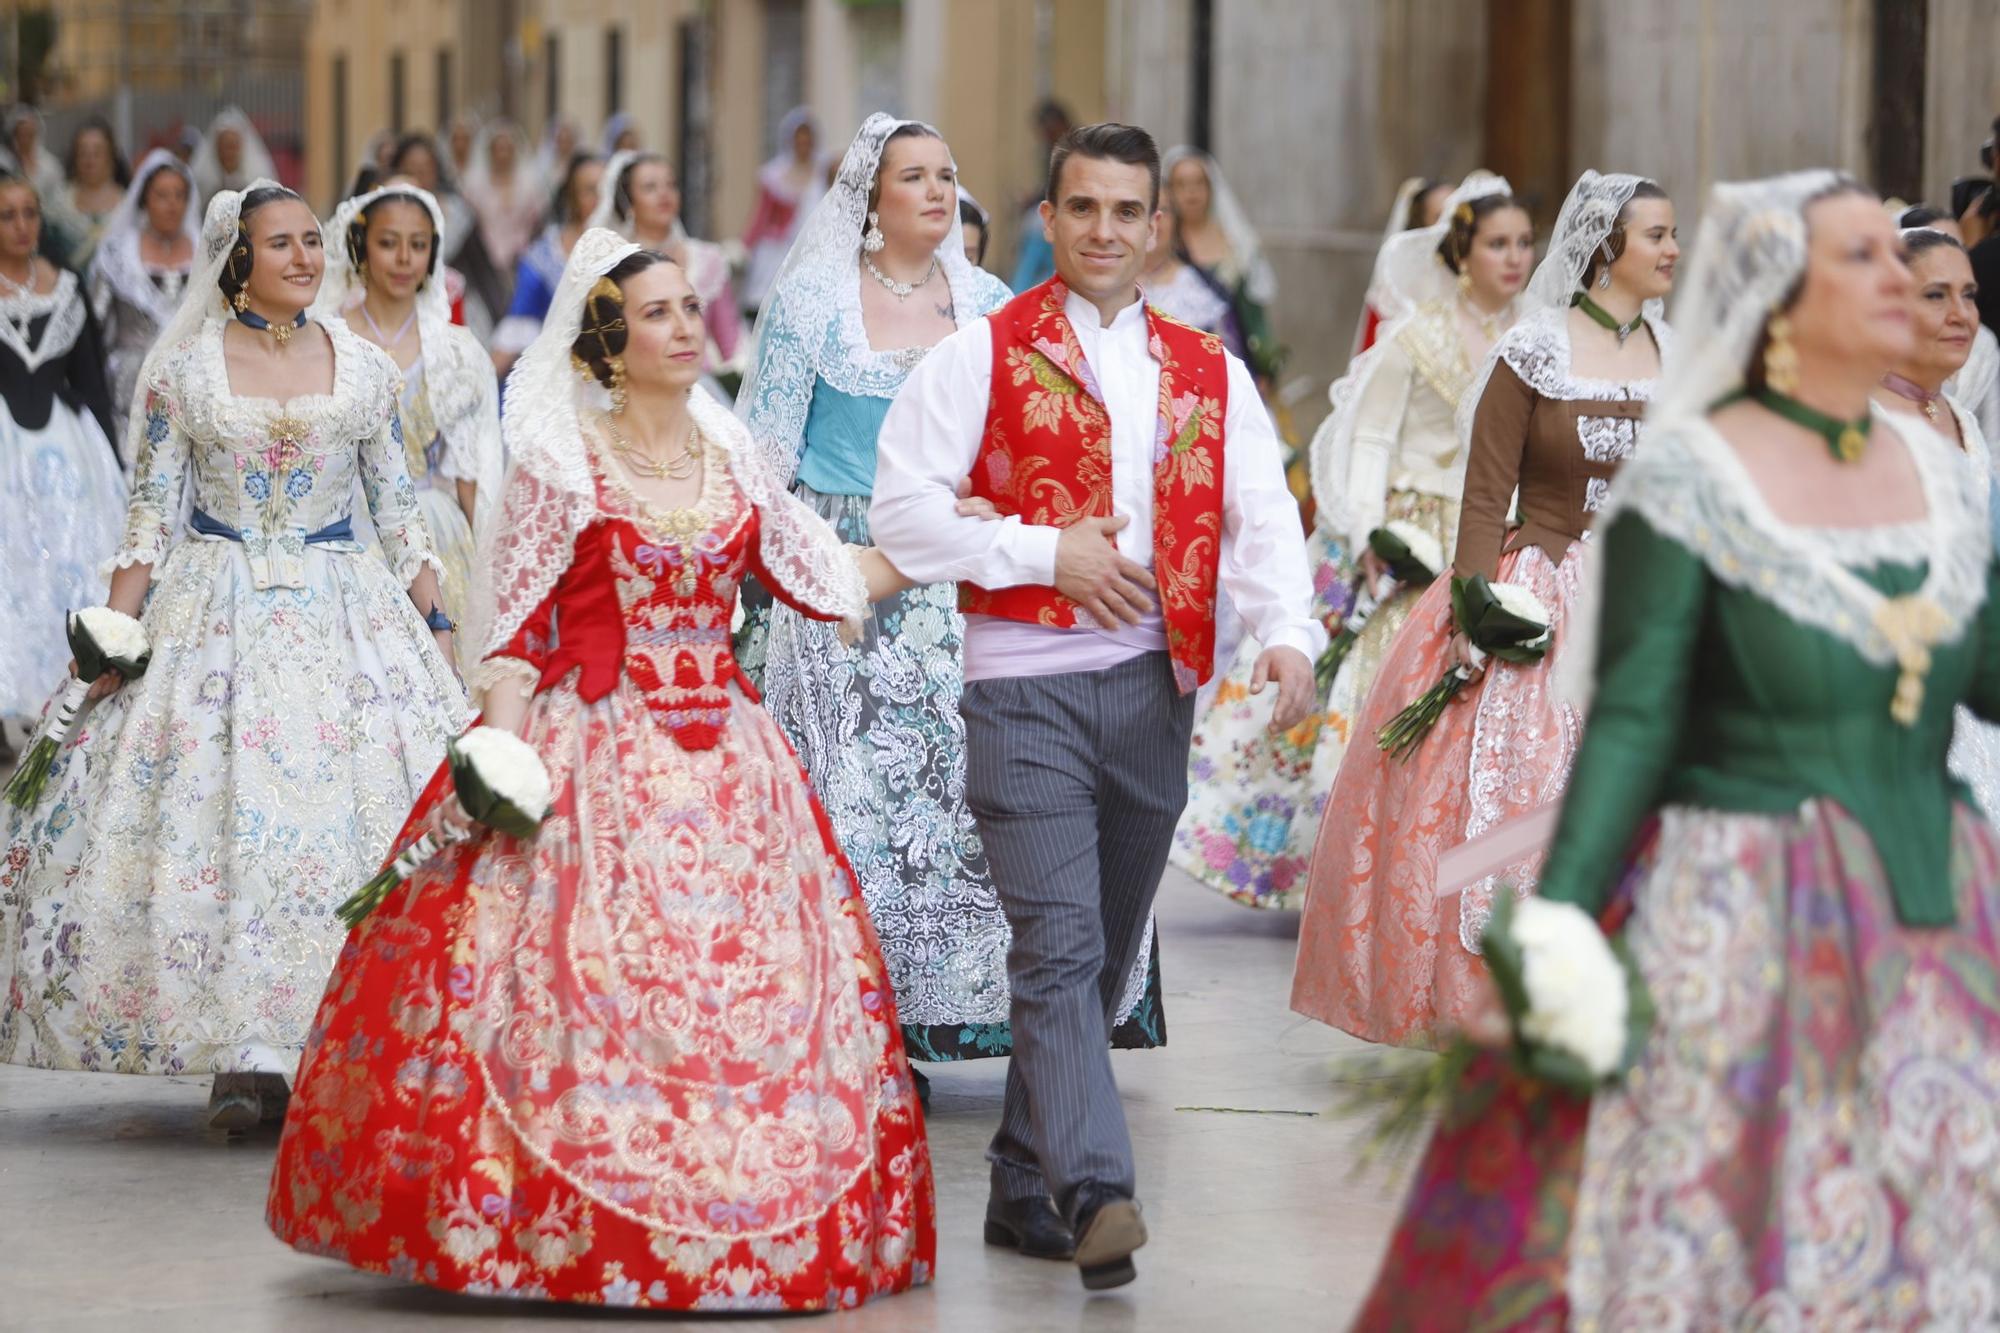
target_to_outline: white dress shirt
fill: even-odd
[[[870,521],[873,539],[904,575],[919,582],[966,581],[991,589],[1027,584],[1054,586],[1059,527],[1024,523],[1017,515],[997,522],[956,514],[955,485],[972,471],[982,439],[990,400],[993,348],[990,318],[970,323],[938,344],[906,379],[881,427]],[[1309,569],[1297,506],[1285,483],[1281,448],[1248,368],[1227,352],[1228,402],[1224,423],[1223,522],[1219,575],[1251,633],[1267,647],[1287,646],[1315,660],[1327,643],[1324,628],[1313,614]],[[1153,563],[1154,452],[1160,368],[1151,355],[1143,306],[1135,300],[1104,326],[1096,306],[1071,292],[1064,309],[1102,394],[1112,427],[1112,512],[1131,521],[1113,537],[1122,555],[1150,569]],[[965,677],[973,679],[1098,669],[1167,644],[1157,608],[1136,627],[1059,629],[985,615],[967,616]]]

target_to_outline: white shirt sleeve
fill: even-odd
[[[1285,481],[1282,448],[1250,372],[1238,358],[1226,354],[1228,374],[1223,497],[1224,522],[1219,578],[1249,630],[1266,648],[1291,646],[1315,662],[1326,647],[1326,631],[1312,611],[1312,584],[1298,507]]]
[[[869,519],[873,541],[904,576],[918,582],[967,581],[993,589],[1026,584],[1053,585],[1059,527],[1024,524],[1017,516],[994,521],[957,514],[955,487],[972,469],[983,433],[990,395],[992,349],[990,321],[981,318],[938,343],[907,378],[886,415],[878,437],[877,469]]]

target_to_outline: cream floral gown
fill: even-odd
[[[333,390],[280,403],[231,393],[220,318],[213,318],[166,353],[143,384],[130,427],[138,466],[124,540],[111,565],[152,564],[155,576],[142,618],[154,652],[147,672],[89,710],[37,806],[11,815],[0,872],[0,1059],[20,1064],[133,1073],[292,1071],[345,931],[332,909],[372,873],[451,737],[469,720],[462,690],[404,589],[425,565],[436,565],[406,466],[393,363],[338,322],[323,323],[336,353]],[[378,559],[348,535],[357,475],[385,555]]]

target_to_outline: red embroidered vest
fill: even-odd
[[[1066,527],[1085,518],[1113,515],[1111,423],[1097,382],[1063,309],[1068,290],[1058,277],[1018,296],[990,316],[994,356],[988,416],[970,477],[973,493],[990,500],[1002,515],[1018,515],[1027,524]],[[1146,307],[1149,352],[1161,366],[1154,452],[1153,565],[1175,678],[1184,693],[1208,679],[1214,667],[1214,611],[1223,518],[1223,428],[1227,404],[1227,370],[1222,341]],[[1090,624],[1087,612],[1049,585],[1025,585],[995,590],[960,584],[961,610],[1064,628]]]

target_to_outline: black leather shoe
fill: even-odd
[[[1075,1242],[1070,1229],[1064,1222],[1049,1199],[1041,1197],[1007,1201],[989,1197],[983,1238],[988,1245],[1016,1250],[1025,1257],[1055,1260],[1070,1260],[1075,1250]]]
[[[917,1069],[912,1064],[911,1071],[913,1082],[921,1107],[927,1111],[930,1105],[931,1095],[931,1082],[923,1072]]]
[[[1130,1256],[1148,1240],[1138,1204],[1111,1187],[1092,1181],[1078,1188],[1072,1200],[1072,1229],[1077,1241],[1074,1254],[1084,1288],[1095,1291],[1110,1289],[1133,1282],[1137,1272]]]

